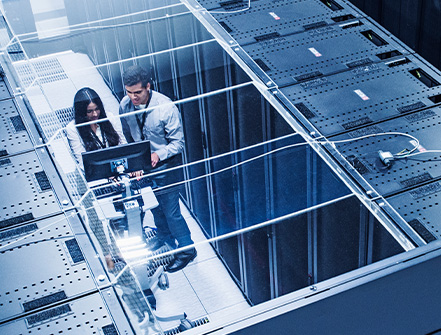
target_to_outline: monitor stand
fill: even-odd
[[[133,272],[142,292],[152,308],[155,309],[156,299],[154,298],[152,288],[156,282],[159,289],[166,290],[169,286],[168,278],[164,270],[163,266],[159,266],[153,274],[148,269],[148,263],[146,259],[153,254],[149,249],[144,236],[144,231],[142,223],[142,212],[154,208],[159,205],[151,187],[142,188],[139,194],[132,190],[130,178],[121,172],[119,176],[123,185],[122,198],[124,213],[127,220],[127,238],[122,238],[117,243],[123,259]],[[168,316],[160,316],[146,311],[148,313],[145,320],[151,322],[153,318],[162,321],[180,320],[180,324],[176,329],[183,331],[194,327],[193,322],[188,319],[185,312],[176,315]],[[115,211],[112,199],[106,198],[97,200],[105,216],[103,219],[121,218],[121,214]],[[133,295],[131,288],[122,286],[121,288],[127,296]],[[140,195],[145,205],[141,208],[137,199]],[[153,301],[149,298],[153,296]]]
[[[158,267],[154,274],[149,275],[148,266],[146,259],[152,255],[145,240],[142,218],[143,211],[152,209],[158,205],[155,195],[150,187],[146,188],[145,192],[136,193],[131,187],[131,182],[127,175],[120,175],[121,182],[124,186],[123,197],[122,201],[127,223],[128,241],[134,241],[126,247],[119,247],[124,259],[130,266],[133,271],[142,291],[144,292],[150,290],[153,284],[163,273],[163,267]],[[141,208],[137,199],[141,194],[144,202],[144,207]],[[125,198],[131,198],[126,201]]]

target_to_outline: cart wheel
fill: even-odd
[[[166,273],[162,273],[158,278],[158,287],[162,290],[167,290],[165,289],[169,288],[169,281],[168,277]]]
[[[183,331],[193,328],[193,323],[189,320],[185,318],[180,320],[181,322],[179,326],[179,330],[182,331]]]

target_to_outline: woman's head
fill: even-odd
[[[74,105],[75,123],[78,125],[91,121],[107,118],[102,101],[96,92],[90,88],[86,87],[81,89],[75,94],[74,101]],[[100,148],[94,136],[90,125],[84,125],[82,126],[78,126],[77,129],[83,141],[86,151],[92,151]],[[109,121],[100,121],[99,125],[105,142],[110,146],[118,145],[120,141],[119,136]]]
[[[74,99],[74,103],[75,123],[78,124],[105,118],[107,117],[104,108],[102,101],[96,92],[90,88],[86,87],[79,90],[75,95]]]

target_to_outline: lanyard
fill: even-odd
[[[104,149],[105,147],[106,149],[106,138],[104,133],[102,131],[102,135],[103,141],[101,141],[95,133],[91,130],[92,137],[93,137],[95,141],[100,147]]]
[[[142,141],[145,140],[145,136],[144,135],[143,130],[145,123],[147,115],[147,112],[143,112],[140,120],[139,116],[141,115],[137,114],[136,115],[136,119],[138,126],[140,130],[141,135],[141,139]],[[149,91],[149,97],[145,108],[148,108],[149,102],[150,104],[152,94],[150,90]]]

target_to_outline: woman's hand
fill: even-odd
[[[105,255],[105,259],[107,267],[109,270],[113,270],[115,266],[114,262],[111,256],[109,255]]]
[[[139,181],[139,179],[143,174],[143,170],[138,170],[140,171],[137,171],[129,173],[129,176],[132,177],[137,177],[138,179]]]

